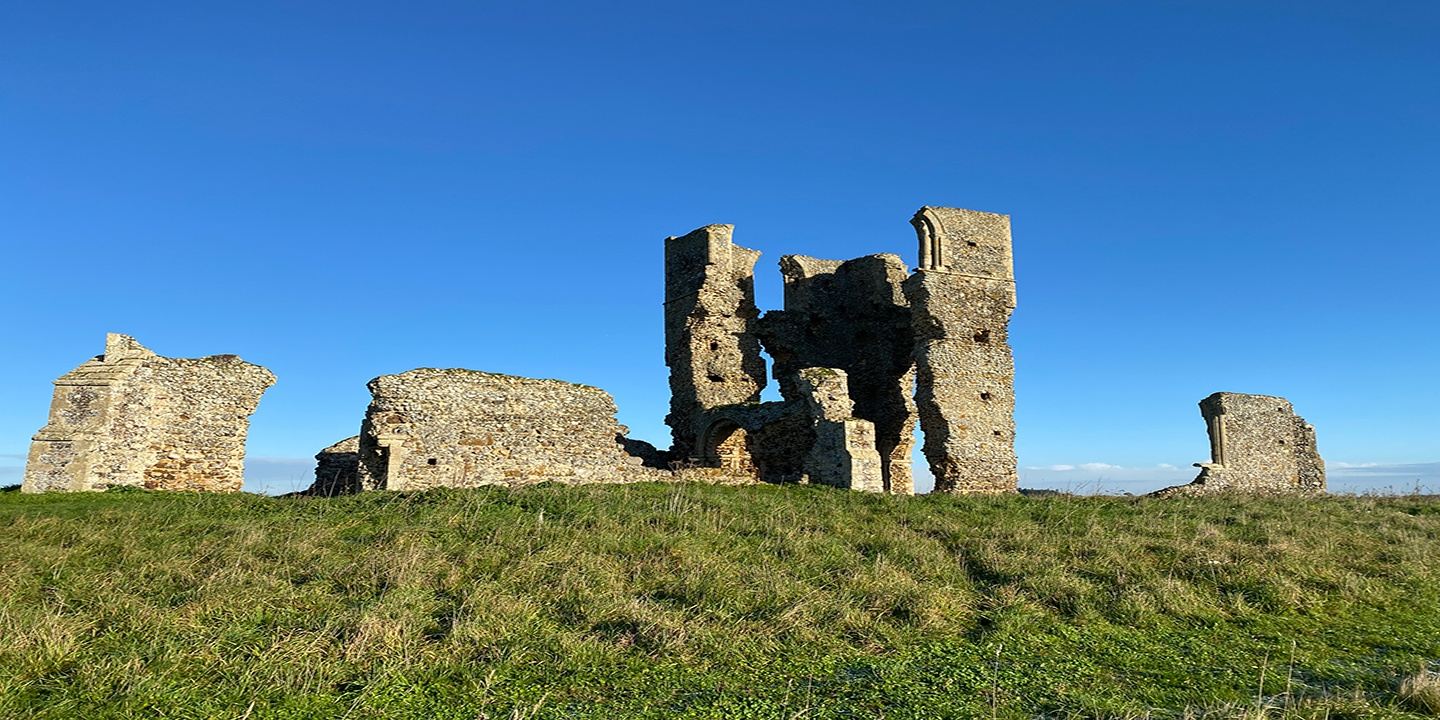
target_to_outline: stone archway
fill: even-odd
[[[705,434],[703,459],[706,465],[723,469],[729,474],[741,476],[756,476],[758,471],[751,454],[749,433],[733,421],[719,420],[710,426]]]

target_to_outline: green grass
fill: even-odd
[[[1440,658],[1440,500],[1422,498],[1208,499],[874,497],[819,488],[634,485],[459,491],[305,499],[125,492],[90,495],[0,495],[0,718],[621,718],[1427,717],[1419,682]]]

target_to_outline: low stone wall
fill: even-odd
[[[549,481],[569,483],[607,483],[669,478],[668,473],[646,466],[646,458],[625,453],[623,428],[615,419],[616,405],[608,394],[597,388],[558,381],[527,378],[460,369],[417,369],[402,374],[382,376],[368,383],[372,396],[358,441],[358,487],[362,489],[417,490],[438,487],[515,486]]]

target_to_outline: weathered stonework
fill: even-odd
[[[553,380],[543,380],[458,369],[419,369],[400,374],[381,376],[368,383],[372,396],[358,441],[358,484],[361,489],[420,490],[437,487],[515,486],[550,481],[569,483],[601,483],[662,479],[661,472],[645,467],[645,459],[625,453],[622,426],[615,420],[616,406],[610,396],[601,389]]]
[[[951,208],[923,207],[912,221],[919,237],[921,266],[903,285],[912,311],[917,375],[916,403],[924,438],[923,451],[933,472],[936,492],[963,493],[1015,492],[1019,481],[1014,446],[1014,369],[1008,338],[1008,321],[1016,304],[1009,216]]]
[[[732,244],[730,226],[712,225],[666,242],[666,359],[671,371],[672,404],[668,420],[674,439],[671,455],[730,475],[768,482],[823,482],[872,491],[866,445],[879,454],[880,492],[913,494],[910,459],[917,416],[926,438],[925,449],[939,492],[1015,492],[1018,481],[1014,443],[1013,363],[1006,335],[1015,297],[1008,216],[957,209],[924,207],[912,219],[919,238],[921,267],[913,277],[897,255],[874,255],[841,262],[787,254],[780,263],[785,282],[784,309],[758,317],[753,298],[753,267],[759,253]],[[815,378],[801,378],[808,368],[840,371],[845,417],[814,418]],[[784,403],[759,403],[765,369],[757,338],[771,356]]]
[[[910,312],[902,287],[908,272],[901,258],[885,253],[841,262],[794,255],[782,256],[780,265],[784,281],[784,310],[766,312],[756,327],[763,345],[774,360],[773,374],[785,399],[800,399],[798,372],[805,367],[837,368],[846,374],[855,417],[873,423],[876,446],[882,460],[883,490],[896,494],[913,494],[911,455],[916,417],[914,401],[913,340]]]
[[[1196,463],[1202,470],[1193,483],[1158,491],[1157,495],[1164,495],[1235,491],[1258,493],[1298,493],[1323,492],[1326,487],[1324,463],[1317,451],[1314,428],[1296,415],[1290,402],[1281,397],[1219,392],[1201,400],[1200,407],[1211,442],[1211,463]]]
[[[871,422],[854,417],[853,405],[845,371],[829,368],[805,368],[796,373],[797,390],[804,398],[814,430],[815,439],[804,459],[805,478],[808,482],[867,492],[885,492],[882,456],[876,449],[875,427]]]
[[[301,494],[326,497],[352,493],[358,491],[359,436],[352,436],[321,450],[315,457],[316,463],[314,483]]]
[[[758,402],[765,383],[765,366],[752,326],[758,314],[754,300],[753,269],[760,252],[737,246],[731,241],[732,225],[711,225],[665,241],[665,324],[666,364],[670,369],[671,409],[666,421],[673,433],[672,452],[682,457],[696,454],[705,411],[726,405]]]
[[[228,354],[195,359],[164,358],[152,352],[127,335],[108,334],[104,353],[57,379],[48,424],[37,433],[31,445],[22,488],[27,492],[101,490],[113,487],[139,487],[164,490],[239,491],[243,484],[244,447],[250,418],[264,391],[274,383],[275,377],[266,369]]]

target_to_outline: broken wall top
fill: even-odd
[[[732,243],[733,225],[715,224],[699,228],[685,235],[668,237],[665,241],[665,300],[667,304],[684,300],[700,292],[709,285],[714,289],[726,289],[753,277],[754,266],[762,253]]]

